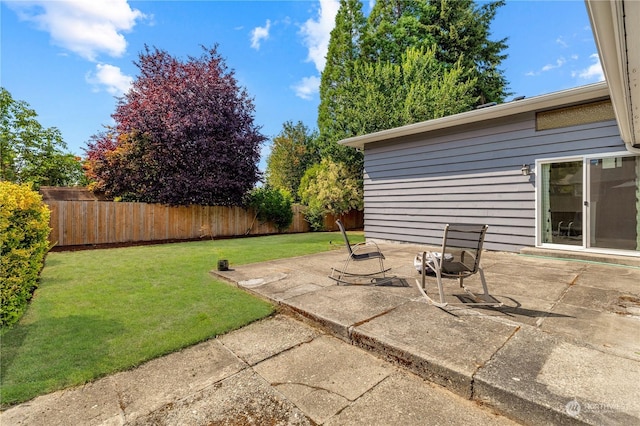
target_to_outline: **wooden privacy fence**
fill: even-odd
[[[59,246],[69,246],[92,245],[171,240],[181,240],[229,237],[249,235],[264,235],[278,233],[277,229],[270,223],[261,223],[256,219],[253,211],[237,207],[205,206],[189,206],[173,207],[156,204],[92,201],[46,201],[51,211],[50,225],[52,229],[49,238],[50,243]],[[309,225],[304,219],[304,206],[293,205],[293,221],[286,233],[309,232]],[[348,229],[363,228],[363,212],[353,211],[342,219]],[[325,218],[325,229],[336,230],[335,217],[329,216]]]

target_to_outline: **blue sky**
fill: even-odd
[[[77,0],[4,1],[0,4],[1,44],[0,83],[15,99],[25,101],[37,112],[42,126],[59,128],[70,151],[82,156],[87,141],[105,125],[111,124],[117,96],[121,95],[138,71],[133,63],[146,44],[162,49],[179,58],[201,55],[201,45],[211,47],[216,43],[229,68],[234,69],[239,83],[254,97],[256,122],[269,139],[278,134],[286,121],[302,121],[311,129],[316,128],[319,77],[324,65],[324,57],[339,0],[259,1],[177,1]],[[492,39],[508,38],[508,58],[502,64],[511,92],[528,97],[601,81],[603,77],[585,6],[583,1],[509,1],[500,9],[492,25]],[[263,151],[262,169],[270,146],[267,142]],[[365,0],[364,10],[367,14],[373,3]]]

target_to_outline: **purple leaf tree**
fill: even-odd
[[[246,90],[238,86],[233,70],[229,72],[216,47],[205,50],[200,58],[189,57],[185,63],[156,48],[146,47],[136,63],[141,72],[127,94],[119,100],[113,117],[116,123],[111,132],[95,136],[86,149],[88,159],[87,172],[96,182],[95,186],[110,195],[133,201],[154,202],[173,205],[240,205],[244,196],[260,178],[258,166],[261,145],[266,138],[254,123],[254,105]]]

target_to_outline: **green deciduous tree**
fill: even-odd
[[[324,159],[319,163],[308,169],[300,183],[299,194],[302,202],[309,207],[305,215],[313,230],[321,230],[323,226],[322,219],[327,212],[338,217],[354,209],[363,210],[363,196],[361,183],[350,172],[344,164],[334,162],[328,159]]]
[[[271,151],[266,161],[267,165],[266,172],[266,182],[269,186],[286,191],[291,194],[299,201],[297,193],[300,182],[307,168],[320,161],[320,155],[317,146],[317,132],[312,132],[300,121],[295,124],[290,121],[283,124],[283,130],[274,138]]]
[[[74,185],[84,182],[81,159],[66,151],[67,147],[59,130],[55,127],[45,128],[38,122],[36,113],[25,101],[16,101],[6,89],[0,87],[0,179],[17,183],[32,183],[36,189],[41,185],[58,186]]]
[[[292,201],[292,197],[290,193],[284,190],[267,186],[263,187],[255,188],[247,195],[247,205],[255,210],[257,220],[264,222],[270,222],[274,224],[277,230],[281,232],[286,230],[291,224],[293,220]]]

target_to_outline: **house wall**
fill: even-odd
[[[443,228],[446,223],[487,223],[489,227],[485,242],[485,248],[494,250],[519,251],[522,247],[535,245],[535,175],[523,176],[521,170],[523,164],[529,164],[533,170],[536,159],[621,151],[625,148],[614,120],[541,131],[536,131],[535,112],[530,112],[504,118],[398,139],[367,144],[364,151],[365,169],[364,177],[365,195],[365,234],[367,238],[438,246],[441,242]]]

